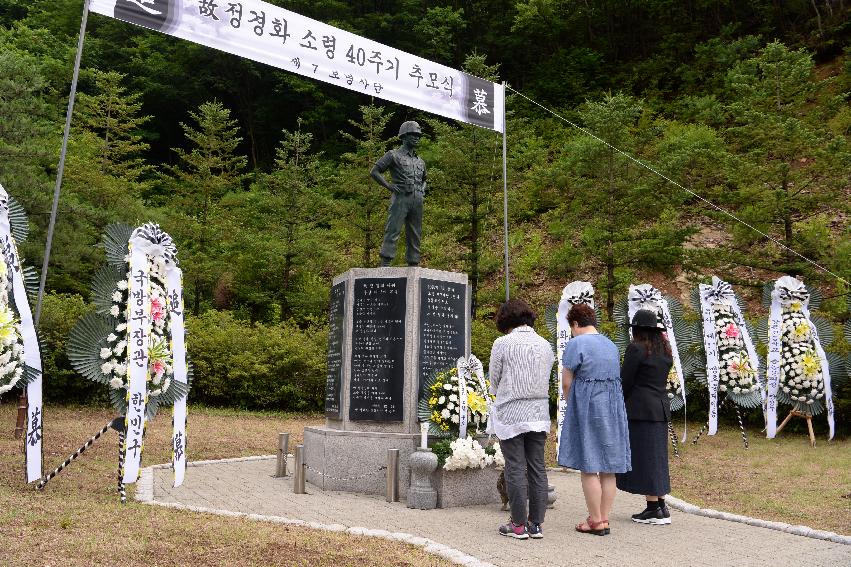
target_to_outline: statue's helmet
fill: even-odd
[[[407,134],[413,133],[418,135],[422,135],[422,131],[419,125],[416,121],[407,121],[402,123],[400,127],[398,137],[403,138]]]

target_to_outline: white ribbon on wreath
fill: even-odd
[[[632,322],[634,315],[638,310],[647,309],[661,315],[662,320],[672,353],[673,365],[675,372],[680,383],[682,400],[684,405],[683,409],[684,415],[684,427],[682,435],[682,442],[687,441],[686,402],[686,395],[685,380],[672,319],[668,302],[659,290],[650,284],[641,284],[639,285],[630,285],[628,293],[628,325]],[[632,333],[630,326],[630,338]]]
[[[12,287],[12,291],[15,302],[15,308],[20,321],[19,327],[24,348],[23,362],[37,375],[27,384],[27,411],[25,447],[27,483],[41,479],[42,465],[43,412],[42,401],[42,361],[33,318],[29,304],[16,244],[11,234],[8,205],[9,195],[0,184],[0,242]]]
[[[590,282],[574,281],[564,287],[558,307],[557,316],[557,326],[556,349],[558,391],[557,418],[557,437],[556,452],[558,456],[562,426],[565,416],[567,401],[564,395],[562,378],[563,370],[562,359],[564,351],[571,337],[571,331],[567,319],[567,314],[572,306],[578,304],[588,304],[593,310],[595,306],[594,299],[594,288]]]
[[[148,256],[146,252],[154,246],[148,239],[135,235],[129,240],[129,268],[127,313],[128,371],[127,410],[125,418],[126,435],[123,449],[125,457],[123,480],[126,484],[134,483],[138,479],[146,418],[147,388],[149,369],[149,345],[152,325],[150,300],[151,292]]]
[[[167,281],[167,300],[171,324],[171,349],[174,381],[185,384],[187,380],[187,370],[184,321],[184,306],[182,292],[182,273],[179,267],[173,262],[167,261],[166,277]],[[172,449],[174,476],[174,487],[178,487],[183,483],[186,465],[186,436],[187,399],[188,393],[174,401],[173,412],[173,426]]]

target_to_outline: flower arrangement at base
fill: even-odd
[[[168,266],[177,266],[176,249],[169,236],[157,225],[150,223],[134,229],[126,225],[114,224],[107,227],[103,243],[107,257],[107,264],[94,277],[92,298],[97,311],[83,318],[73,329],[68,341],[68,356],[76,370],[89,379],[109,386],[109,397],[116,410],[122,413],[126,411],[130,376],[129,365],[140,354],[135,339],[129,335],[129,322],[130,306],[137,304],[132,292],[134,275],[130,273],[128,243],[132,237],[141,237],[149,248],[147,259],[147,292],[144,298],[150,323],[149,336],[144,337],[147,348],[147,393],[146,408],[147,418],[152,419],[161,405],[170,405],[187,394],[192,380],[191,365],[187,364],[186,381],[175,381],[172,353],[172,311],[179,309],[180,297],[169,297],[167,277]]]
[[[460,414],[461,410],[460,385],[457,367],[433,374],[424,384],[418,410],[419,421],[429,422],[429,430],[431,434],[443,437],[449,436],[456,438],[460,435]],[[482,434],[487,430],[488,404],[486,396],[491,396],[476,379],[466,381],[466,404],[468,412],[468,430],[472,429],[476,435]],[[489,388],[490,382],[485,380],[484,387]]]
[[[24,346],[19,327],[20,322],[9,303],[8,292],[9,288],[8,271],[5,261],[0,261],[0,396],[14,388],[20,383],[24,373],[24,363],[23,358]]]
[[[499,467],[504,467],[505,463],[498,440],[484,448],[472,435],[464,439],[458,438],[451,440],[443,440],[436,443],[432,446],[432,451],[438,456],[438,467],[448,471],[468,469],[483,468],[492,465]]]
[[[753,332],[744,316],[743,303],[733,290],[731,285],[725,281],[713,276],[711,284],[701,284],[691,292],[692,307],[702,316],[695,326],[690,347],[696,358],[692,369],[695,379],[709,389],[717,378],[717,393],[723,393],[725,399],[742,408],[759,408],[762,402],[761,385],[761,370],[752,338]],[[713,372],[717,368],[717,377]]]
[[[821,297],[817,290],[808,288],[796,278],[785,276],[764,287],[763,301],[770,309],[770,316],[760,327],[760,333],[769,346],[769,368],[773,359],[777,360],[775,380],[777,384],[776,398],[780,403],[791,406],[792,410],[811,416],[821,414],[831,403],[832,389],[845,379],[845,363],[834,353],[825,352],[825,348],[833,342],[833,332],[829,322],[817,316],[810,316],[810,310],[817,310],[821,302]],[[769,369],[769,379],[773,377]]]

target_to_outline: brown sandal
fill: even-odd
[[[590,515],[584,522],[576,525],[575,530],[580,533],[590,534],[600,536],[606,535],[611,532],[608,527],[600,527],[606,525],[608,520],[602,520],[599,522],[592,522]],[[585,524],[590,529],[584,529]]]

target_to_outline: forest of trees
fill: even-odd
[[[848,318],[842,283],[694,197],[698,194],[850,281],[851,270],[851,2],[840,0],[686,0],[515,0],[271,1],[277,5],[475,75],[502,82],[674,179],[686,192],[514,93],[507,98],[508,166],[512,295],[529,299],[541,313],[574,278],[594,281],[606,316],[631,282],[650,281],[675,296],[715,273],[756,298],[762,283],[784,273],[801,275],[829,298],[822,309],[838,323]],[[41,331],[52,347],[47,363],[47,398],[87,398],[97,389],[79,385],[62,352],[67,331],[85,310],[92,276],[103,260],[98,239],[108,223],[157,221],[175,238],[184,272],[191,354],[196,366],[195,399],[206,403],[287,409],[316,409],[323,396],[326,306],[331,277],[353,266],[376,266],[388,195],[367,176],[372,163],[394,144],[400,122],[417,119],[426,131],[420,152],[430,168],[423,243],[425,267],[468,272],[474,291],[474,351],[485,360],[495,332],[491,319],[503,295],[501,135],[304,79],[286,72],[93,14],[89,20]],[[40,268],[83,0],[0,0],[0,182],[27,210],[33,232],[21,251],[27,263]]]

